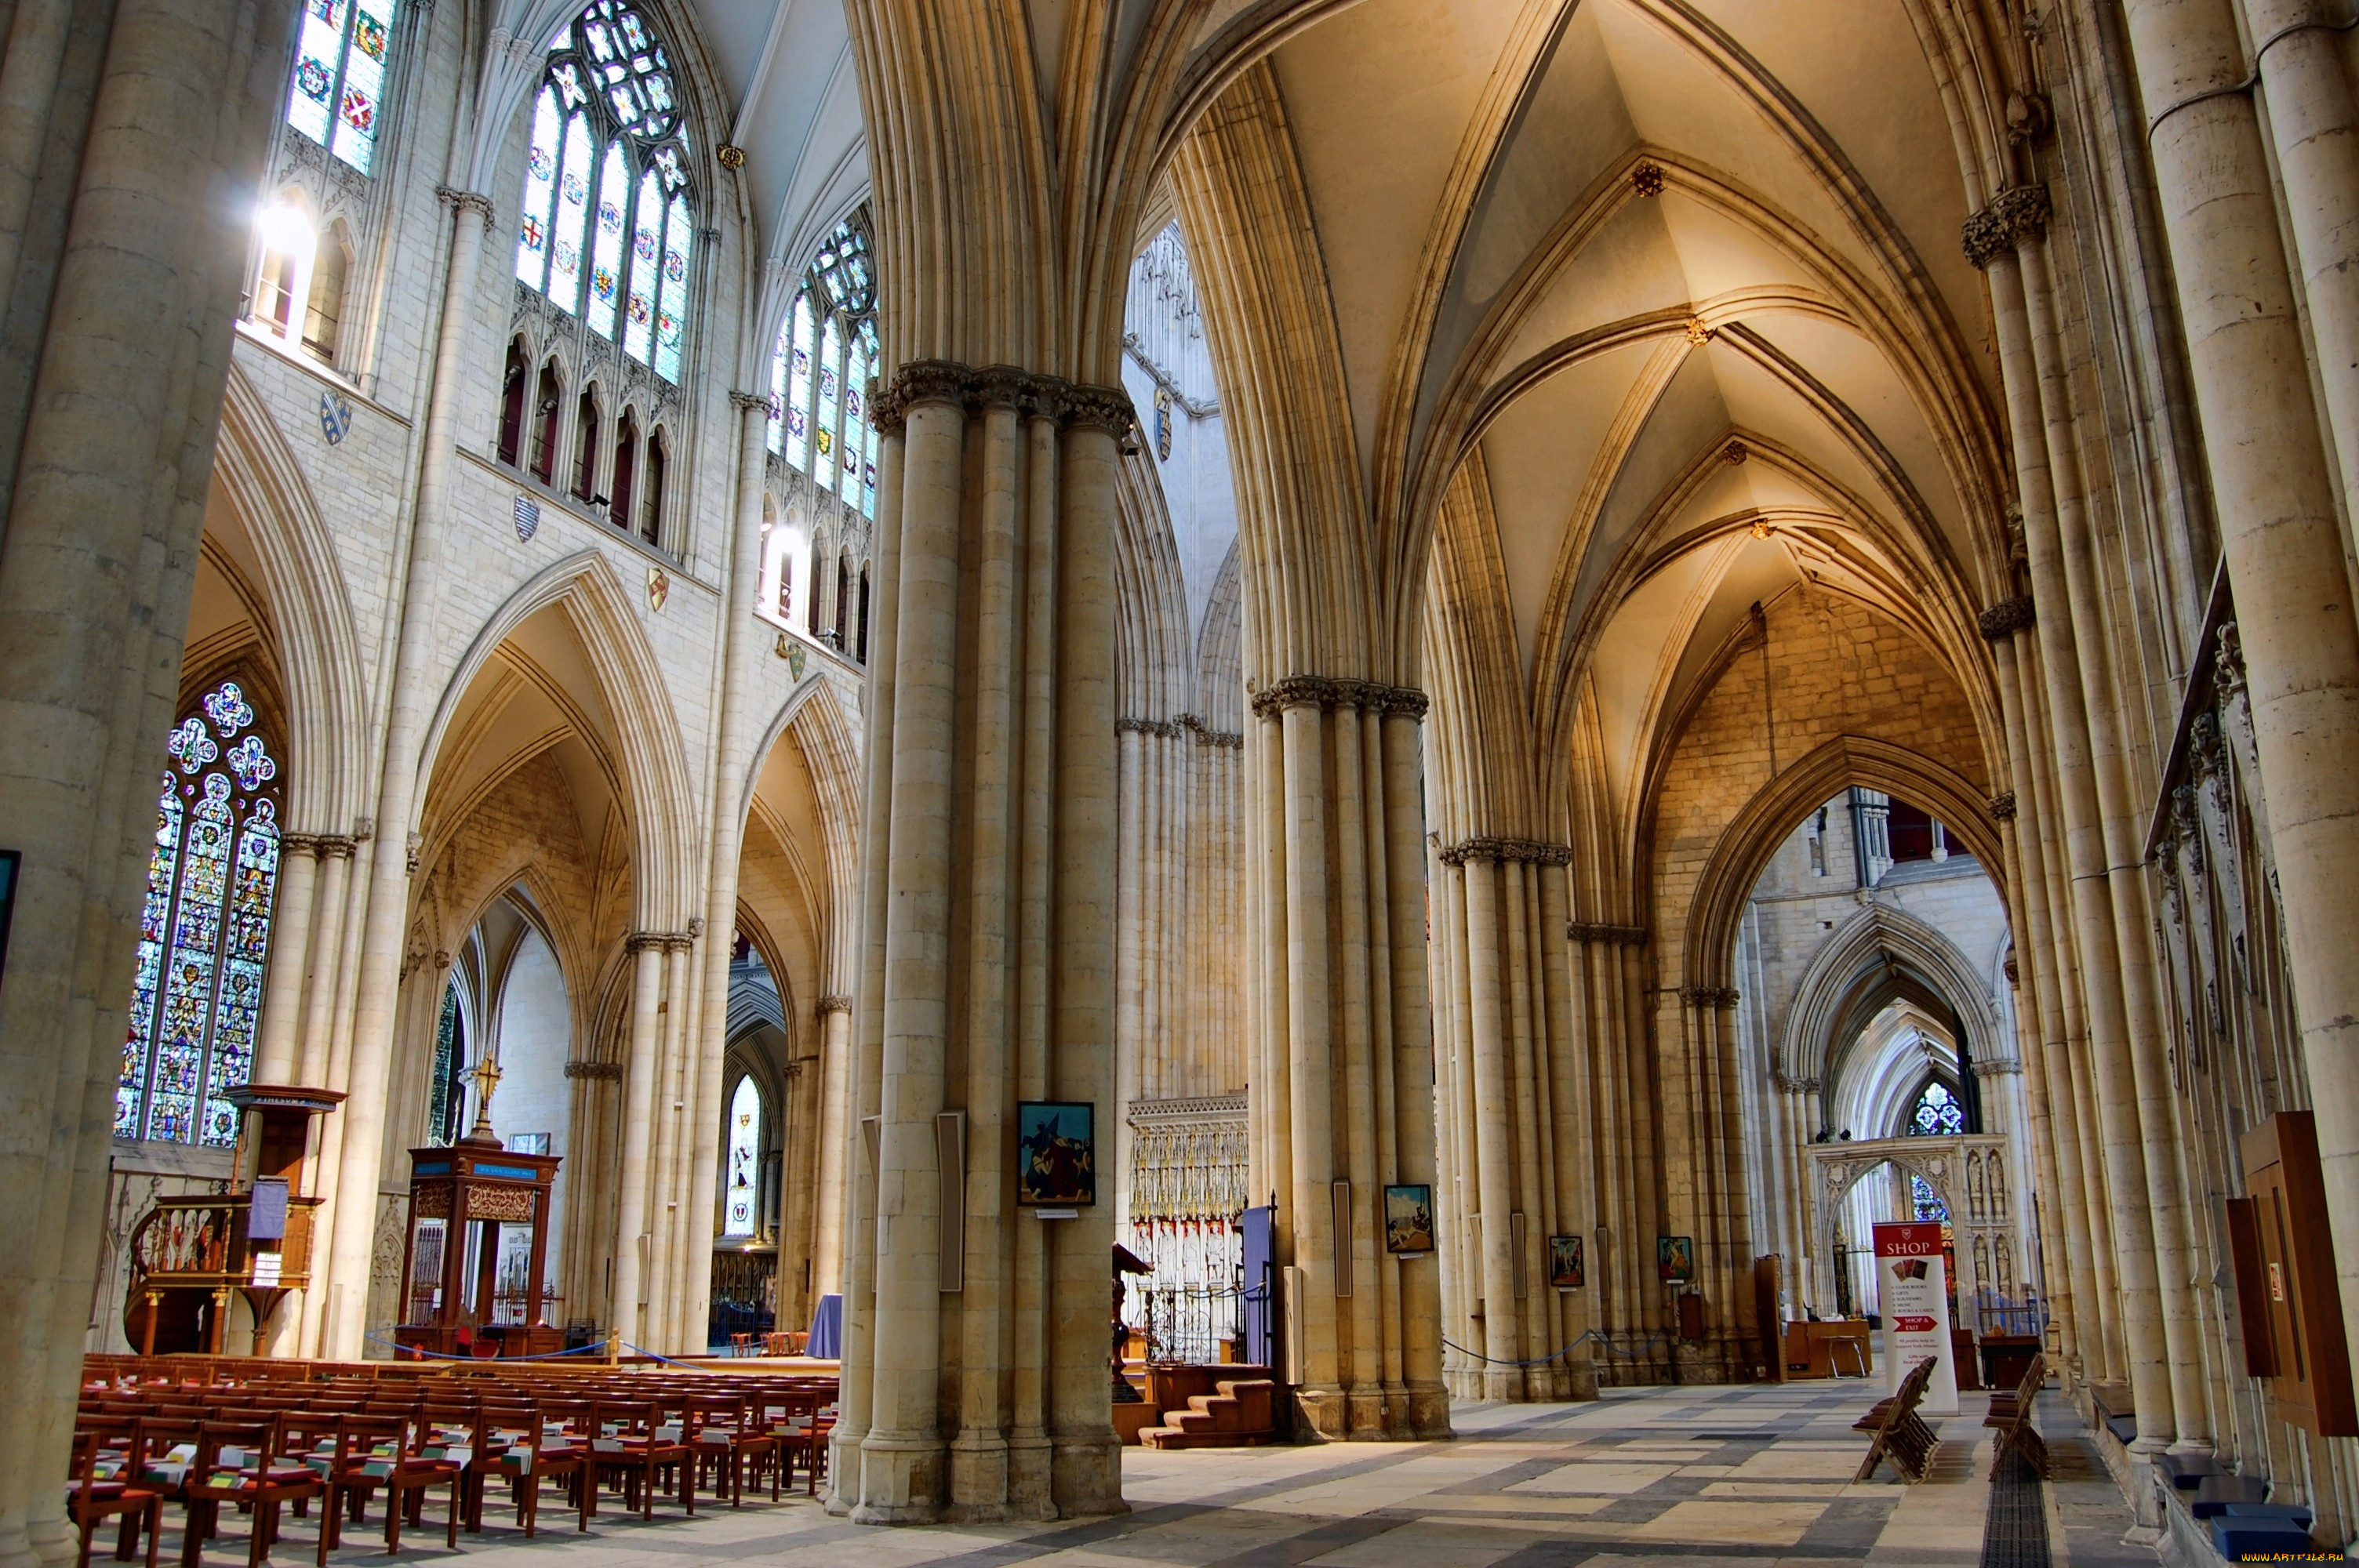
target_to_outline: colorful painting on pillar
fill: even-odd
[[[1694,1243],[1690,1237],[1658,1235],[1658,1279],[1665,1283],[1685,1283],[1694,1278]]]
[[[1027,1102],[1017,1106],[1017,1201],[1020,1206],[1074,1207],[1094,1205],[1094,1105],[1087,1102]]]
[[[240,1116],[224,1096],[248,1081],[259,1023],[280,847],[277,762],[255,727],[256,712],[237,681],[225,681],[206,694],[170,730],[161,789],[116,1098],[114,1134],[118,1139],[191,1142],[226,1148],[235,1141]]]
[[[1551,1236],[1549,1240],[1550,1286],[1559,1290],[1580,1289],[1585,1287],[1585,1263],[1582,1237],[1576,1235],[1567,1236]]]
[[[1386,1244],[1388,1254],[1402,1255],[1431,1252],[1436,1248],[1430,1184],[1388,1184],[1385,1189]]]

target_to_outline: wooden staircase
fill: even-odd
[[[1212,1392],[1190,1394],[1186,1409],[1164,1409],[1163,1425],[1147,1427],[1138,1433],[1142,1445],[1160,1449],[1256,1446],[1275,1440],[1275,1383],[1266,1377],[1219,1379]]]

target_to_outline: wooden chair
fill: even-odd
[[[347,1508],[354,1523],[364,1519],[366,1498],[381,1487],[386,1493],[386,1551],[397,1552],[405,1514],[421,1523],[425,1491],[439,1485],[450,1487],[446,1546],[455,1551],[462,1510],[461,1465],[446,1459],[429,1458],[422,1453],[423,1422],[419,1418],[366,1414],[340,1418],[337,1446],[326,1484],[326,1503],[322,1523],[324,1551],[340,1544],[341,1529]]]
[[[68,1496],[68,1517],[79,1530],[78,1568],[87,1568],[93,1531],[101,1519],[114,1516],[121,1520],[115,1559],[131,1561],[142,1529],[147,1535],[147,1568],[157,1568],[163,1501],[160,1492],[131,1485],[127,1479],[99,1477],[98,1471],[108,1437],[121,1437],[121,1476],[136,1476],[142,1433],[136,1417],[74,1432],[71,1465],[72,1485]]]
[[[709,1395],[690,1398],[690,1403],[699,1417],[694,1447],[700,1481],[707,1465],[712,1467],[715,1497],[726,1497],[733,1508],[741,1508],[748,1462],[752,1462],[757,1485],[762,1466],[768,1462],[772,1472],[772,1500],[777,1500],[778,1487],[775,1462],[777,1440],[762,1421],[758,1395],[752,1402],[737,1395]]]
[[[1911,1368],[1895,1394],[1876,1404],[1868,1414],[1854,1423],[1854,1430],[1869,1433],[1873,1441],[1854,1482],[1868,1481],[1881,1461],[1889,1457],[1897,1472],[1912,1483],[1924,1480],[1939,1438],[1917,1413],[1935,1366],[1934,1359],[1927,1357]]]
[[[2037,1397],[2047,1379],[2043,1354],[2032,1357],[2022,1381],[2015,1390],[1994,1392],[1984,1426],[1996,1432],[1990,1478],[1996,1481],[2010,1453],[2019,1454],[2043,1479],[2050,1475],[2049,1457],[2043,1439],[2032,1423]]]
[[[625,1508],[636,1507],[644,1520],[652,1519],[655,1495],[666,1473],[676,1471],[679,1477],[679,1496],[684,1510],[692,1517],[694,1505],[693,1465],[684,1427],[667,1426],[661,1399],[624,1401],[608,1399],[596,1401],[593,1408],[592,1461],[602,1477],[614,1476],[624,1481]]]
[[[587,1439],[569,1433],[561,1426],[552,1434],[548,1411],[532,1400],[495,1404],[487,1400],[484,1413],[486,1448],[477,1455],[475,1491],[471,1501],[471,1528],[481,1530],[482,1492],[489,1477],[495,1475],[508,1480],[519,1526],[528,1540],[536,1536],[538,1493],[541,1482],[548,1478],[572,1485],[580,1530],[586,1531],[596,1491],[586,1476]]]
[[[190,1514],[190,1535],[201,1549],[201,1541],[218,1533],[220,1508],[226,1501],[251,1514],[248,1568],[261,1568],[277,1537],[282,1504],[322,1495],[323,1480],[308,1463],[288,1462],[280,1452],[280,1421],[276,1415],[260,1418],[242,1416],[202,1423],[196,1461],[185,1487]],[[324,1527],[317,1562],[326,1563],[326,1540]]]

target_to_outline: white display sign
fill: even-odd
[[[256,1251],[252,1256],[251,1288],[272,1288],[279,1286],[282,1277],[283,1255],[276,1251]]]
[[[1936,1367],[1919,1408],[1928,1414],[1956,1414],[1960,1410],[1950,1314],[1942,1225],[1938,1222],[1876,1224],[1874,1230],[1888,1391],[1896,1392],[1908,1370],[1930,1355]]]

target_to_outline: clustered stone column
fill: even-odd
[[[1571,968],[1565,941],[1568,846],[1502,838],[1476,838],[1436,849],[1430,878],[1435,911],[1440,1146],[1445,1175],[1436,1193],[1444,1245],[1461,1263],[1442,1277],[1445,1364],[1451,1392],[1465,1398],[1553,1400],[1594,1397],[1598,1379],[1585,1336],[1591,1325],[1588,1287],[1559,1292],[1551,1281],[1550,1237],[1593,1232],[1586,1053],[1576,1039]]]
[[[1433,1076],[1427,995],[1420,722],[1428,706],[1424,692],[1370,682],[1292,675],[1254,692],[1246,750],[1248,950],[1260,957],[1250,989],[1249,1137],[1253,1193],[1273,1193],[1276,1263],[1298,1271],[1299,1291],[1282,1304],[1300,1358],[1284,1370],[1308,1428],[1324,1437],[1427,1437],[1449,1433],[1447,1396],[1440,1376],[1439,1254],[1397,1255],[1386,1247],[1385,1185],[1434,1184]]]
[[[291,7],[268,0],[122,0],[109,8],[16,5],[0,76],[0,294],[7,301],[0,508],[0,811],[21,854],[0,1020],[0,1564],[71,1561],[62,1487],[107,1186],[113,1102],[155,809],[154,742],[172,717],[232,335],[229,326],[264,155],[277,114]]]
[[[2075,395],[2052,300],[2047,189],[2027,184],[2003,190],[1964,227],[1965,251],[1988,276],[2010,419],[2030,597],[2059,611],[2046,615],[2010,600],[1983,626],[1999,649],[2013,772],[2040,795],[2042,840],[2016,837],[2029,936],[2047,929],[2053,951],[2035,954],[2037,995],[2046,995],[2044,966],[2074,976],[2079,1018],[2041,1017],[2049,1068],[2070,1061],[2079,1082],[2047,1086],[2051,1108],[2065,1090],[2080,1119],[2083,1208],[2064,1216],[2066,1274],[2080,1299],[2119,1302],[2118,1332],[2102,1346],[2103,1365],[2083,1374],[2129,1382],[2138,1423],[2138,1452],[2208,1445],[2183,1185],[2179,1180],[2177,1113],[2161,1041],[2143,860],[2143,814],[2132,792],[2086,505]],[[2052,1135],[2048,1162],[2062,1173],[2071,1162]],[[2076,1279],[2070,1260],[2085,1252],[2092,1279]]]
[[[2242,37],[2229,0],[2127,0],[2125,7],[2230,584],[2292,977],[2346,1324],[2359,1324],[2359,967],[2351,962],[2359,934],[2359,769],[2351,765],[2351,737],[2359,734],[2359,633],[2345,562],[2348,551],[2303,336],[2306,307],[2327,418],[2343,457],[2346,495],[2359,454],[2359,287],[2353,145],[2359,112],[2324,9],[2303,0],[2245,0],[2247,32],[2260,46],[2260,82],[2278,154],[2284,211],[2298,254],[2289,259]]]
[[[1087,1514],[1122,1508],[1108,1367],[1113,1181],[1101,1163],[1095,1203],[1069,1206],[1078,1217],[1038,1219],[1017,1204],[1019,1101],[1089,1104],[1101,1161],[1114,1144],[1114,869],[1116,822],[1113,542],[1116,441],[1134,421],[1125,394],[1015,370],[929,360],[905,363],[875,406],[885,441],[880,502],[882,599],[872,680],[865,968],[847,1100],[858,1126],[846,1140],[843,1382],[831,1506],[864,1522]]]
[[[1587,919],[1567,924],[1575,1028],[1592,1042],[1585,1094],[1593,1119],[1590,1134],[1598,1149],[1625,1152],[1599,1161],[1594,1227],[1589,1246],[1593,1327],[1613,1355],[1614,1369],[1668,1366],[1669,1357],[1656,1339],[1666,1325],[1661,1292],[1646,1263],[1661,1204],[1654,1129],[1657,1119],[1652,1075],[1646,1048],[1647,995],[1647,930],[1640,925]],[[1631,1268],[1614,1268],[1617,1255],[1637,1260]]]

